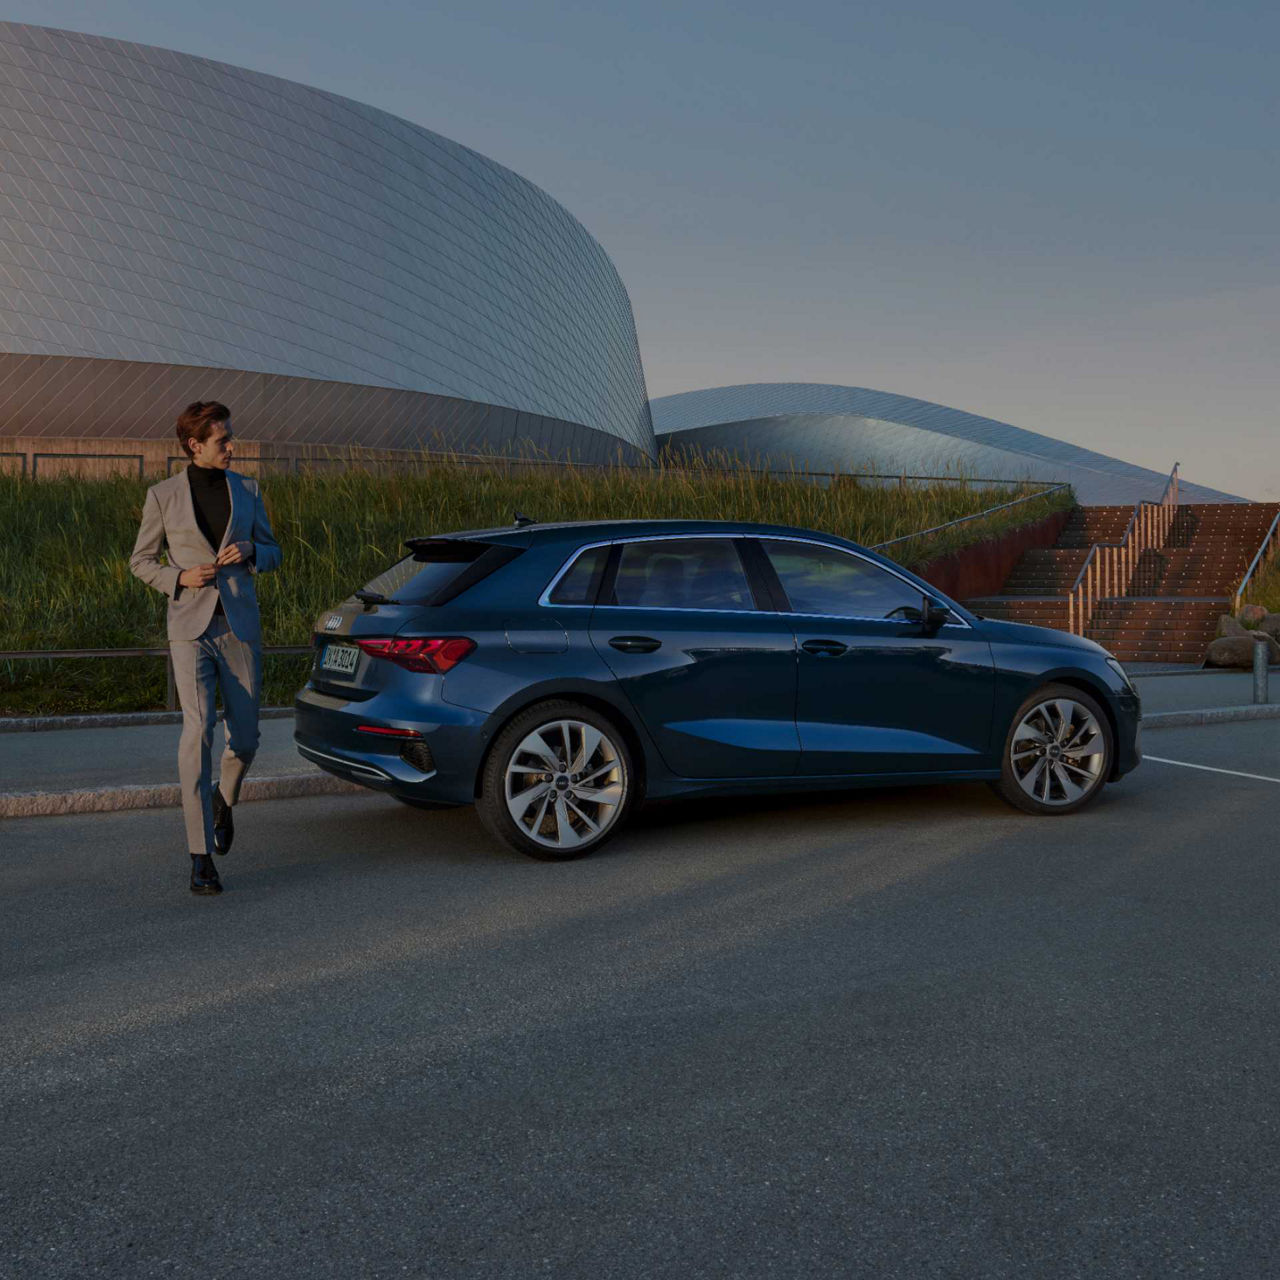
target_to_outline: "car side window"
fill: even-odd
[[[766,540],[761,542],[788,597],[792,612],[821,615],[878,619],[903,618],[905,609],[920,610],[922,592],[866,559],[831,548],[797,542]]]
[[[756,605],[736,547],[729,539],[674,539],[622,544],[612,600],[606,603],[634,607],[753,611]]]
[[[549,603],[565,605],[590,605],[594,604],[610,549],[608,545],[588,549],[580,553],[568,570],[558,580],[548,597]]]

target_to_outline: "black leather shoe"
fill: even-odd
[[[192,865],[190,888],[193,893],[207,895],[221,893],[222,887],[213,859],[210,855],[196,855],[191,855]]]
[[[225,801],[219,789],[215,789],[213,797],[213,839],[215,852],[222,856],[228,853],[234,838],[233,807]]]

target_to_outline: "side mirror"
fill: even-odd
[[[922,627],[926,633],[934,632],[947,623],[955,620],[951,610],[937,603],[932,596],[922,593],[921,607],[906,605],[899,606],[888,615]]]
[[[921,621],[926,631],[934,632],[947,623],[954,620],[954,616],[949,608],[941,605],[926,593],[922,599]]]

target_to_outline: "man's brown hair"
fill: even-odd
[[[178,417],[176,425],[176,434],[183,449],[189,458],[193,456],[187,443],[190,438],[202,443],[206,440],[216,424],[229,420],[231,416],[230,410],[223,404],[213,401],[205,402],[197,401],[188,405]]]

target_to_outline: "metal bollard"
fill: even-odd
[[[1253,704],[1267,704],[1269,700],[1268,682],[1269,678],[1269,638],[1265,633],[1255,631],[1253,653]]]

